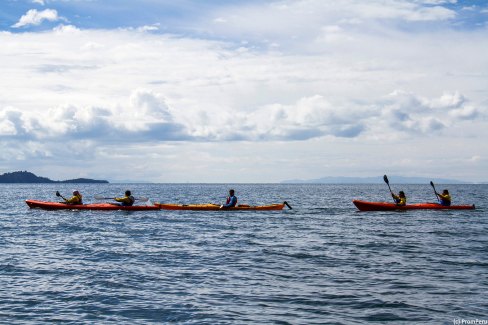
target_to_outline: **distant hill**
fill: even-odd
[[[80,178],[60,181],[54,181],[48,178],[44,177],[40,177],[30,172],[24,171],[18,171],[14,172],[6,173],[0,175],[0,183],[110,183],[105,180],[97,180],[84,178]]]
[[[325,177],[317,179],[301,180],[297,179],[291,180],[285,180],[280,183],[298,183],[321,184],[377,184],[384,183],[383,176],[377,176],[375,177]],[[393,175],[388,177],[390,183],[405,184],[428,184],[432,181],[437,184],[470,184],[471,182],[449,179],[435,178],[413,177],[409,177],[397,176]]]

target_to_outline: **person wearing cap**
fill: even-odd
[[[135,198],[131,195],[131,191],[130,190],[126,190],[128,191],[125,191],[125,197],[115,198],[115,201],[120,202],[120,205],[123,206],[131,206],[134,204],[135,200]]]
[[[229,196],[226,201],[226,204],[220,206],[222,207],[219,208],[232,208],[236,206],[237,204],[237,198],[233,189],[232,189],[230,190],[229,191]]]
[[[82,200],[82,196],[78,190],[73,190],[73,196],[69,199],[64,199],[66,204],[76,205],[81,204],[83,204]]]

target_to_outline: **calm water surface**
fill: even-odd
[[[136,212],[108,211],[46,211],[28,208],[24,201],[29,198],[56,201],[55,190],[68,197],[74,185],[2,185],[0,191],[0,322],[7,324],[71,323],[136,324],[161,323],[204,324],[363,324],[376,323],[407,324],[454,324],[455,319],[488,320],[488,216],[488,185],[448,185],[456,204],[477,204],[477,211],[357,212],[351,201],[357,199],[390,201],[387,185],[268,185],[258,184],[232,185],[241,203],[256,204],[278,203],[286,199],[295,209],[276,212],[212,212],[158,211]],[[153,201],[187,203],[223,203],[230,185],[186,184],[104,184],[100,185],[76,185],[89,203],[94,194],[119,195],[129,188],[137,195],[150,197]],[[435,201],[430,185],[405,185],[391,184],[394,191],[405,190],[410,202]]]

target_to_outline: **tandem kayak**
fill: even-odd
[[[436,203],[426,203],[408,204],[404,206],[398,206],[394,203],[382,202],[372,202],[357,200],[353,200],[353,204],[361,211],[381,211],[404,210],[427,209],[457,210],[470,210],[475,209],[475,205],[458,205],[444,206],[440,204]]]
[[[220,208],[220,205],[214,204],[190,204],[186,205],[182,204],[173,204],[157,203],[155,204],[164,210],[183,210],[206,211],[225,211],[248,210],[257,211],[282,210],[286,204],[291,210],[291,208],[286,201],[280,204],[273,204],[260,206],[240,205],[230,208]]]
[[[73,205],[57,202],[50,202],[34,200],[26,200],[27,205],[31,208],[38,208],[48,210],[67,210],[65,209],[74,210],[120,210],[135,211],[156,210],[160,209],[157,205],[139,206],[120,206],[115,204],[105,203],[97,203],[89,204]]]

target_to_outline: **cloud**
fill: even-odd
[[[473,120],[479,117],[481,114],[480,110],[470,105],[466,97],[458,92],[450,93],[445,93],[437,98],[426,98],[407,92],[397,90],[385,97],[382,101],[378,101],[378,111],[380,114],[372,119],[382,121],[379,125],[370,124],[372,130],[377,134],[392,132],[403,133],[411,137],[418,137],[424,135],[440,134],[446,128],[461,124],[465,120]]]
[[[431,5],[435,5],[452,4],[456,4],[457,2],[457,0],[416,0],[415,2],[423,4]]]
[[[333,104],[320,95],[305,97],[290,105],[274,104],[256,108],[254,112],[249,113],[223,114],[221,120],[209,120],[207,115],[201,114],[193,121],[182,120],[180,116],[175,115],[162,96],[149,90],[139,89],[133,92],[126,103],[105,107],[65,105],[54,107],[41,114],[32,114],[9,108],[0,111],[0,134],[10,139],[40,141],[56,141],[61,138],[65,139],[88,140],[95,142],[109,142],[121,139],[127,143],[177,141],[302,141],[320,137],[353,138],[391,132],[401,132],[415,137],[442,131],[446,126],[477,117],[479,113],[473,106],[457,105],[453,106],[451,101],[447,101],[443,107],[439,104],[447,97],[460,95],[452,94],[445,94],[436,99],[425,99],[406,92],[397,91],[378,101],[374,110],[369,106],[360,106],[352,104]],[[382,121],[381,125],[376,124],[378,120]]]
[[[137,90],[131,95],[130,100],[133,116],[131,117],[137,117],[145,119],[162,121],[163,122],[172,122],[172,117],[169,108],[164,99],[160,94],[156,94],[149,90],[141,89]]]
[[[145,25],[138,28],[137,29],[138,31],[145,32],[151,32],[158,31],[159,29],[159,24],[160,26],[159,22],[158,24],[149,25]]]
[[[126,169],[143,166],[147,175],[157,175],[162,160],[169,173],[150,180],[178,180],[226,181],[219,166],[244,181],[280,180],[278,170],[285,168],[292,173],[320,173],[300,176],[311,178],[347,168],[377,173],[379,156],[398,166],[408,158],[420,169],[425,167],[424,153],[435,151],[434,161],[444,162],[456,155],[460,157],[486,156],[482,150],[486,136],[486,93],[481,85],[486,84],[486,32],[481,30],[455,30],[445,27],[446,18],[436,11],[424,13],[420,2],[374,1],[370,7],[356,1],[340,1],[336,4],[312,1],[289,1],[228,7],[205,16],[208,24],[199,25],[199,37],[167,34],[164,26],[155,34],[136,28],[114,29],[86,29],[69,25],[40,33],[20,31],[0,33],[0,88],[9,90],[0,94],[0,128],[3,165],[36,163],[39,167],[79,163],[87,171],[90,164],[111,175],[114,162]],[[75,160],[64,146],[67,142],[77,144]],[[238,28],[241,16],[256,23],[243,22],[243,29]],[[486,160],[481,159],[474,168],[481,171]],[[454,149],[449,152],[439,150],[446,143]],[[203,169],[196,168],[200,160],[207,162]],[[251,179],[246,176],[262,174]]]
[[[161,96],[145,90],[137,90],[131,95],[128,103],[107,108],[99,107],[80,107],[73,105],[64,105],[52,108],[43,113],[32,114],[9,108],[0,110],[0,135],[7,137],[12,140],[23,140],[28,139],[38,141],[52,141],[56,142],[60,139],[72,139],[77,141],[88,140],[102,142],[120,140],[127,143],[135,142],[172,141],[191,140],[191,136],[187,132],[182,124],[175,123],[167,106]]]
[[[1,35],[4,44],[13,44],[0,51],[4,59],[2,64],[11,89],[26,89],[32,102],[22,114],[24,120],[30,122],[23,127],[18,118],[4,117],[2,132],[28,135],[37,139],[53,139],[60,136],[101,141],[129,136],[131,141],[304,141],[320,138],[354,138],[387,137],[392,134],[420,137],[440,133],[449,126],[483,116],[476,104],[460,91],[442,91],[450,85],[440,85],[426,97],[414,92],[420,77],[429,76],[423,87],[429,87],[439,80],[435,72],[443,63],[435,59],[443,53],[434,44],[427,48],[422,38],[409,38],[401,33],[402,40],[383,41],[381,51],[376,51],[378,39],[358,39],[358,44],[345,45],[332,42],[325,51],[316,54],[294,55],[229,48],[226,43],[150,34],[135,30],[103,31],[87,31],[74,28],[56,28],[51,32]],[[355,37],[340,27],[332,25],[324,27],[323,32]],[[12,93],[10,106],[15,108],[15,101],[26,101],[22,93]],[[459,44],[457,38],[446,36],[438,42],[455,42],[458,49],[472,44]],[[421,47],[429,56],[409,51],[412,46]],[[391,93],[392,81],[406,86]],[[453,53],[456,67],[463,68],[463,62]],[[44,108],[41,112],[31,109],[40,105]],[[410,68],[413,55],[416,65]]]
[[[17,28],[24,27],[30,25],[40,25],[44,21],[48,21],[55,22],[64,18],[59,17],[57,11],[53,9],[46,9],[42,11],[38,11],[35,9],[31,9],[24,14],[16,24],[12,25],[13,28]]]
[[[6,139],[12,139],[16,141],[21,141],[32,138],[30,132],[32,128],[33,121],[31,121],[29,116],[21,111],[17,109],[11,108],[4,108],[0,110],[0,135]]]
[[[32,3],[36,3],[41,5],[44,6],[45,5],[45,1],[43,0],[32,0]]]
[[[312,138],[324,136],[343,137],[357,137],[364,129],[361,124],[361,120],[356,118],[358,113],[345,107],[335,106],[320,95],[313,96],[300,98],[294,105],[285,105],[275,104],[259,110],[258,117],[253,118],[257,121],[256,130],[262,130],[262,134],[258,134],[258,138],[265,138],[287,140],[306,140]],[[272,118],[265,118],[265,116],[271,116]]]
[[[9,110],[2,110],[0,113],[0,135],[5,136],[13,136],[18,135],[22,127],[22,123],[20,121],[21,112],[17,111]]]
[[[195,22],[198,26],[198,30],[209,35],[227,38],[257,42],[265,46],[277,45],[284,46],[294,45],[303,47],[303,43],[316,39],[323,39],[331,41],[348,37],[347,31],[363,31],[376,32],[383,29],[396,29],[400,25],[404,29],[413,28],[420,23],[431,24],[453,20],[457,17],[457,13],[444,5],[451,1],[431,1],[427,3],[420,1],[407,1],[395,0],[391,1],[375,0],[365,2],[361,1],[338,0],[331,2],[316,0],[306,0],[300,1],[285,0],[262,3],[254,3],[237,6],[225,6],[214,10],[209,17],[205,16]]]

